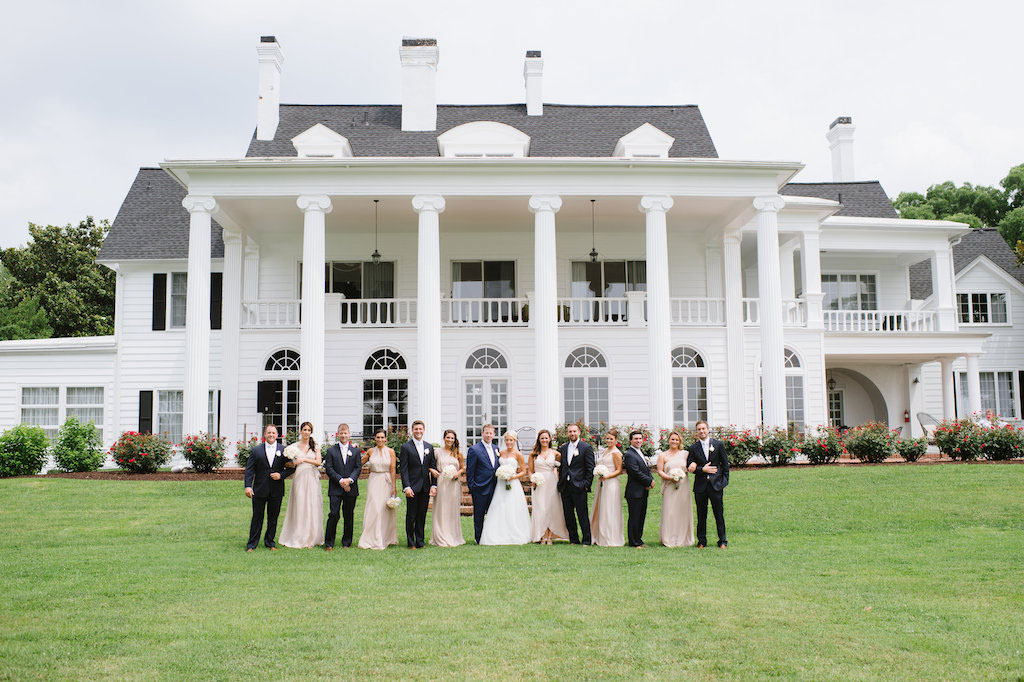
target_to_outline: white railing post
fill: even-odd
[[[645,292],[635,291],[626,292],[626,307],[629,327],[643,327],[646,325],[645,312],[644,313],[646,296]]]

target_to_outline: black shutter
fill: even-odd
[[[153,280],[152,307],[152,330],[166,330],[167,273],[153,273]]]
[[[1024,419],[1024,369],[1019,372],[1019,381],[1018,385],[1019,391],[1019,406],[1018,419]]]
[[[138,429],[140,433],[152,433],[153,429],[153,391],[139,391],[139,424]]]
[[[212,330],[220,330],[222,327],[222,302],[223,280],[223,274],[219,272],[212,272],[210,286],[210,326]]]
[[[257,413],[267,414],[274,411],[273,406],[274,400],[275,388],[279,388],[281,381],[258,381]]]

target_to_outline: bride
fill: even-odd
[[[520,480],[527,472],[523,456],[516,448],[517,437],[515,432],[506,432],[504,436],[505,449],[499,453],[499,472],[504,467],[514,468],[515,474],[506,481],[499,478],[496,484],[494,496],[486,514],[480,542],[481,545],[526,545],[531,539],[531,521],[524,492]]]

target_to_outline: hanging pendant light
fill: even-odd
[[[371,256],[372,262],[377,266],[381,260],[381,255],[378,249],[378,233],[379,199],[374,199],[375,223],[375,248]]]
[[[592,218],[592,249],[589,255],[592,263],[597,263],[599,254],[596,248],[595,216],[595,208],[596,200],[591,198]]]

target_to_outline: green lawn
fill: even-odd
[[[316,677],[596,678],[797,679],[1024,679],[1024,465],[972,465],[800,468],[734,472],[726,496],[730,549],[594,548],[559,546],[429,548],[423,551],[291,550],[244,552],[250,509],[239,482],[119,482],[48,479],[0,480],[0,678],[265,679]],[[653,496],[645,538],[657,542],[658,500]],[[472,537],[471,519],[463,519],[466,536]]]

